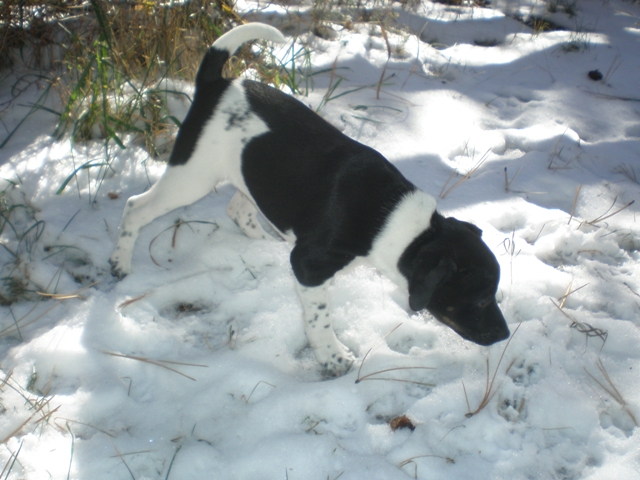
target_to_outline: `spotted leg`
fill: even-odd
[[[341,376],[348,372],[355,359],[354,355],[337,338],[332,326],[332,322],[328,306],[327,282],[317,287],[306,287],[298,283],[298,291],[303,307],[305,332],[317,359],[321,364],[327,375],[336,377]]]
[[[243,233],[248,237],[254,239],[268,239],[270,236],[262,227],[258,220],[258,210],[251,200],[239,190],[237,190],[228,205],[226,210],[228,215],[238,226]]]

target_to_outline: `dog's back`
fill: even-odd
[[[244,149],[242,156],[242,173],[249,191],[265,216],[281,231],[291,230],[299,238],[313,234],[332,239],[338,249],[357,255],[367,255],[372,240],[385,221],[384,212],[390,212],[401,198],[415,187],[403,177],[397,169],[376,151],[355,141],[344,135],[314,112],[290,96],[261,84],[245,81],[243,85],[252,110],[266,123],[270,131],[251,140]],[[380,213],[372,216],[371,211]]]

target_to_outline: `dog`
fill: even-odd
[[[118,241],[110,260],[113,275],[119,279],[130,272],[133,248],[140,229],[161,215],[194,202],[211,192],[218,183],[229,180],[237,189],[226,211],[245,235],[255,239],[270,237],[258,221],[259,211],[277,231],[294,242],[290,260],[303,310],[305,333],[318,361],[330,377],[344,375],[356,358],[334,335],[326,291],[333,276],[357,257],[365,257],[378,270],[408,292],[409,307],[414,311],[426,310],[465,339],[485,346],[506,339],[511,334],[495,299],[500,273],[498,262],[481,238],[482,231],[472,224],[439,214],[435,199],[417,188],[378,152],[346,136],[299,101],[277,89],[247,79],[226,80],[221,75],[224,64],[244,42],[260,39],[281,43],[286,40],[276,28],[260,23],[251,23],[234,28],[216,40],[205,55],[197,73],[193,103],[180,128],[164,175],[146,192],[128,199],[120,225]]]

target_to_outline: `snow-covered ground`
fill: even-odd
[[[329,293],[338,338],[356,353],[359,361],[346,376],[325,381],[305,338],[286,245],[279,240],[253,241],[243,236],[224,211],[234,189],[225,185],[196,204],[168,214],[145,228],[135,248],[133,272],[119,283],[111,280],[107,263],[126,198],[146,190],[164,171],[132,137],[123,151],[114,145],[108,177],[98,178],[99,167],[82,169],[61,194],[55,194],[67,177],[82,164],[104,162],[102,141],[74,145],[51,137],[56,118],[42,111],[31,116],[0,152],[5,208],[22,242],[7,223],[3,229],[2,278],[19,271],[32,288],[71,297],[38,296],[0,308],[0,429],[2,478],[19,479],[405,479],[640,479],[640,229],[637,200],[640,194],[640,3],[618,0],[579,0],[571,17],[560,8],[548,18],[573,30],[535,33],[514,17],[547,11],[544,3],[502,1],[489,8],[460,8],[428,3],[414,11],[398,11],[397,23],[407,34],[388,33],[392,57],[377,26],[357,24],[350,30],[335,26],[335,39],[325,40],[302,32],[293,50],[307,46],[315,73],[301,99],[350,136],[381,151],[415,184],[437,197],[441,212],[477,223],[502,266],[498,300],[514,334],[511,340],[486,348],[467,342],[426,314],[410,313],[406,295],[365,263],[338,274]],[[272,22],[290,36],[306,19],[309,8],[239,3],[248,19]],[[3,136],[21,120],[40,93],[33,85],[2,117]],[[189,105],[171,98],[173,112],[182,117]],[[322,101],[339,77],[343,79],[329,102]],[[0,102],[10,98],[10,81],[0,89]],[[605,78],[592,81],[587,73],[597,69]],[[290,46],[275,50],[284,60],[291,50]],[[385,68],[385,79],[377,97],[377,85]]]

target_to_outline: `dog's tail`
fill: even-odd
[[[286,41],[284,36],[274,27],[261,23],[250,23],[234,28],[217,39],[210,48],[206,54],[200,66],[196,79],[196,87],[216,80],[221,78],[223,66],[230,56],[244,43],[251,40],[262,39],[269,40],[278,43],[283,43]]]

